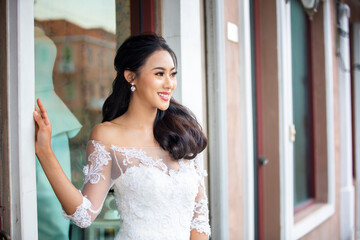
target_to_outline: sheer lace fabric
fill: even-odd
[[[91,140],[88,144],[87,151],[88,164],[83,169],[85,177],[84,186],[81,192],[83,196],[83,202],[72,215],[63,215],[80,227],[88,227],[100,212],[104,200],[110,188],[114,189],[117,205],[121,219],[121,227],[116,239],[126,240],[135,239],[139,240],[164,239],[189,239],[191,230],[194,229],[209,236],[210,232],[208,209],[208,202],[204,185],[205,171],[200,169],[197,160],[173,160],[168,152],[159,147],[152,147],[134,148],[103,145],[100,141]]]

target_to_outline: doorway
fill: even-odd
[[[252,9],[252,43],[253,61],[252,59],[253,70],[254,120],[254,180],[256,188],[255,193],[256,204],[255,207],[255,233],[256,239],[280,239],[281,226],[280,225],[280,151],[279,106],[278,59],[278,50],[276,4],[265,0],[254,0],[251,5]]]
[[[0,239],[3,235],[10,234],[11,230],[10,194],[10,186],[9,163],[9,145],[8,112],[8,81],[7,70],[8,66],[7,59],[7,35],[7,1],[0,1],[0,36],[2,36],[0,39],[0,83],[2,87],[0,89],[0,116],[2,116],[0,119],[0,124],[1,128],[0,131],[1,135],[0,152],[0,232]]]

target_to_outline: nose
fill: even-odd
[[[172,89],[174,84],[173,81],[169,75],[166,75],[164,82],[164,87],[167,89]]]

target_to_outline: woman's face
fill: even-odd
[[[136,89],[133,93],[133,98],[137,98],[142,102],[150,105],[150,107],[156,108],[162,110],[166,110],[169,106],[171,97],[177,85],[176,72],[173,60],[171,56],[168,51],[162,50],[158,50],[153,53],[147,60],[143,66],[139,70],[139,76],[135,78],[134,82]]]

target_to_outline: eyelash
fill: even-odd
[[[163,76],[164,72],[159,72],[154,75],[160,76]],[[170,74],[172,75],[170,76],[175,77],[177,73],[177,72],[174,72]]]

